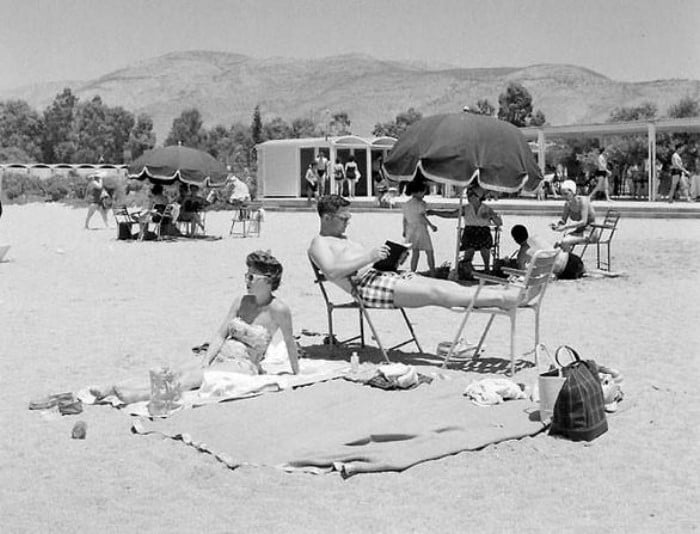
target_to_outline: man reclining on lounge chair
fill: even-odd
[[[328,279],[347,292],[352,293],[350,277],[354,275],[358,297],[366,307],[379,308],[438,306],[448,308],[469,306],[477,292],[477,287],[465,287],[451,281],[429,278],[411,273],[402,273],[379,271],[371,267],[375,262],[387,258],[389,251],[388,246],[382,245],[370,249],[347,238],[345,232],[351,216],[349,209],[350,202],[339,195],[330,195],[319,198],[317,209],[320,219],[320,232],[313,239],[308,250],[309,257]],[[495,289],[487,287],[482,289],[478,296],[477,306],[507,306],[511,295],[501,288]]]

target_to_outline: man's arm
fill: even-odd
[[[354,273],[359,269],[363,267],[385,258],[389,256],[389,250],[388,246],[384,245],[374,249],[363,248],[349,253],[347,252],[340,254],[335,253],[325,240],[323,236],[316,236],[313,240],[308,251],[309,256],[315,265],[324,273],[326,277],[332,280],[346,277]]]

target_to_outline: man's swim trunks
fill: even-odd
[[[382,308],[391,309],[395,308],[394,301],[394,289],[396,284],[399,280],[411,278],[414,274],[410,272],[400,273],[370,269],[355,281],[355,286],[357,291],[357,295],[364,305],[370,308]]]

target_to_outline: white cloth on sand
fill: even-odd
[[[471,382],[464,391],[464,395],[470,398],[475,405],[486,406],[500,404],[506,400],[527,398],[526,394],[516,383],[509,379],[497,378],[488,378]]]

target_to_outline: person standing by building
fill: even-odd
[[[89,230],[89,224],[92,217],[96,211],[100,212],[106,228],[109,228],[107,217],[107,211],[111,204],[111,197],[104,187],[102,177],[96,173],[89,176],[90,180],[86,188],[85,197],[89,204],[86,218],[84,228]]]
[[[328,172],[329,161],[324,152],[320,151],[316,157],[317,168],[317,172],[319,177],[319,195],[331,194]]]
[[[344,167],[340,159],[336,157],[333,167],[333,175],[334,189],[333,193],[342,197],[345,189],[346,180]]]
[[[307,198],[307,202],[310,203],[318,198],[319,176],[317,170],[317,163],[315,160],[310,163],[305,175],[306,187]]]
[[[345,170],[345,177],[348,184],[348,197],[351,198],[355,196],[355,186],[357,181],[361,176],[359,169],[355,160],[355,155],[350,155],[348,160],[345,165],[344,172]]]
[[[589,195],[591,200],[594,200],[596,194],[600,192],[604,194],[606,201],[610,201],[609,188],[609,176],[611,175],[605,155],[605,148],[601,147],[599,150],[599,154],[597,158],[597,168],[595,172],[595,176],[597,181],[596,185]]]
[[[687,201],[691,200],[688,187],[688,182],[687,177],[690,173],[685,167],[680,154],[684,148],[684,143],[677,143],[671,158],[671,185],[669,193],[668,202],[673,204],[676,191],[680,186],[680,193]]]

